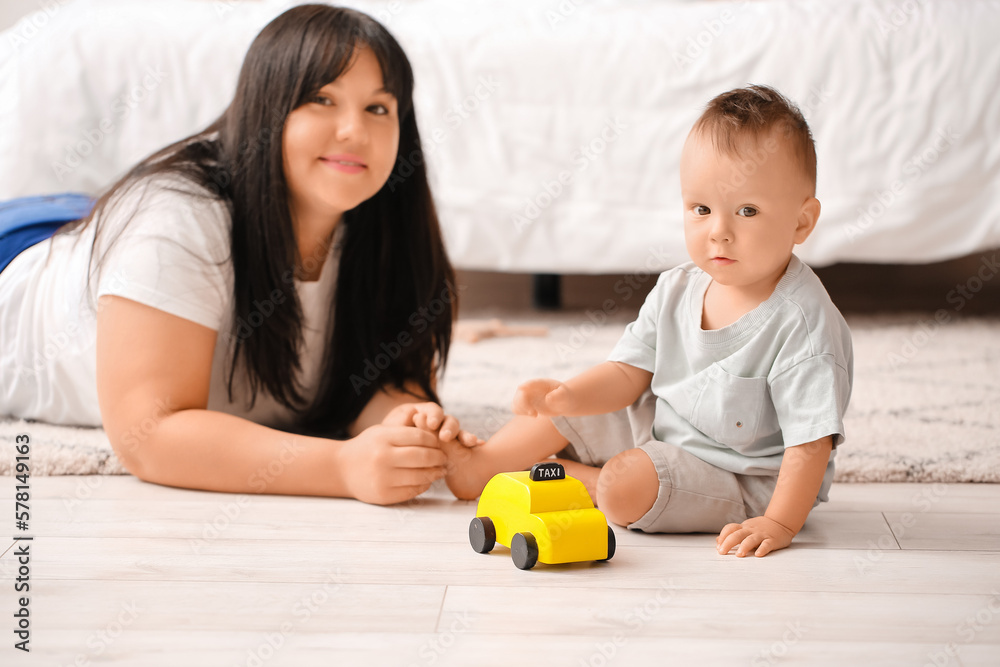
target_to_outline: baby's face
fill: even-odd
[[[772,289],[786,269],[794,245],[803,242],[812,230],[819,213],[819,203],[812,195],[809,181],[802,173],[792,148],[774,135],[761,141],[744,155],[728,156],[718,152],[709,137],[693,133],[687,139],[682,153],[680,169],[687,250],[692,260],[718,283],[750,291]]]

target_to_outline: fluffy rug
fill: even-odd
[[[1000,318],[955,319],[940,325],[929,315],[848,317],[855,340],[855,385],[846,425],[847,437],[837,456],[837,480],[848,482],[1000,482],[1000,324]],[[605,358],[628,320],[592,312],[588,315],[565,313],[504,319],[507,324],[548,327],[547,337],[506,337],[455,343],[443,383],[442,396],[446,409],[460,419],[464,427],[486,438],[510,417],[509,404],[518,383],[533,377],[565,378]],[[125,474],[102,429],[69,428],[9,419],[0,421],[0,474],[10,474],[14,457],[14,437],[27,432],[32,438],[32,474],[44,475]]]

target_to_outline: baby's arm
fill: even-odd
[[[753,551],[756,556],[761,557],[772,551],[787,547],[802,527],[815,502],[828,464],[832,446],[832,436],[827,436],[816,441],[788,448],[784,453],[775,489],[764,516],[751,518],[740,524],[727,524],[717,538],[719,554],[728,554],[733,547],[737,547],[736,555],[741,558]]]
[[[617,410],[632,404],[650,384],[652,374],[626,364],[606,362],[592,368],[564,383],[553,380],[533,380],[520,387],[514,400],[514,411],[517,415],[483,445],[471,448],[458,446],[452,443],[441,443],[448,457],[447,485],[459,499],[472,499],[478,496],[488,481],[497,473],[512,470],[521,470],[562,450],[567,442],[547,416],[588,414]],[[556,389],[555,400],[550,402],[552,391]]]
[[[531,416],[580,416],[613,412],[627,407],[636,401],[650,385],[653,373],[625,363],[608,361],[597,365],[572,378],[564,383],[549,379],[536,379],[522,384],[516,392],[513,404],[515,414]]]

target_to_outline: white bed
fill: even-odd
[[[1000,247],[1000,3],[981,0],[884,2],[856,1],[705,2],[541,0],[348,1],[382,20],[404,45],[416,70],[416,107],[452,261],[460,268],[541,273],[607,273],[666,268],[686,261],[680,217],[677,161],[687,130],[712,95],[750,82],[772,84],[800,103],[813,129],[819,158],[820,226],[798,254],[816,267],[836,262],[925,263]],[[0,198],[64,191],[97,192],[145,154],[208,125],[228,103],[245,49],[262,26],[292,3],[190,0],[114,1],[78,0],[52,3],[0,35]]]

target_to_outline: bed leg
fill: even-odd
[[[557,274],[533,274],[533,304],[536,309],[545,310],[553,310],[560,309],[562,305],[561,294],[561,275]]]

